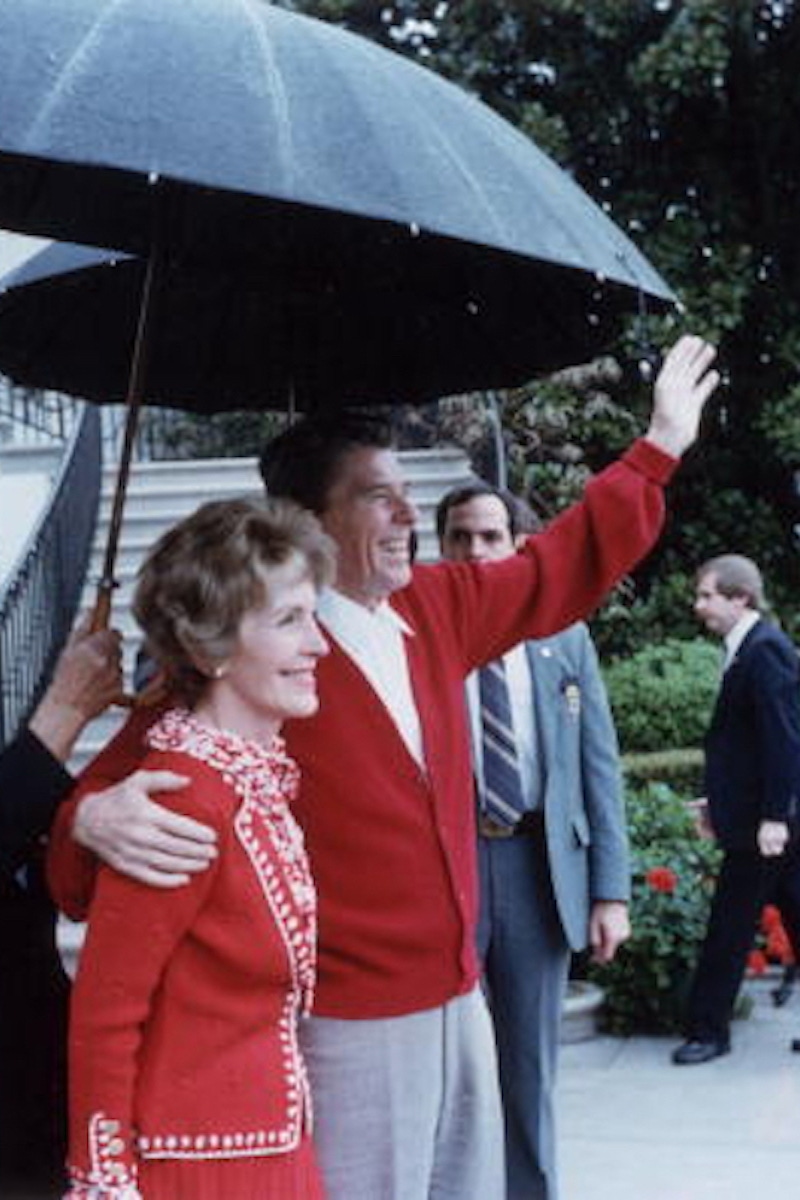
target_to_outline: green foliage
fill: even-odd
[[[681,570],[676,569],[670,573],[654,577],[644,595],[629,578],[616,588],[591,622],[592,633],[601,657],[608,660],[627,657],[669,638],[677,638],[688,641],[697,635],[697,624],[692,612],[691,603],[693,591],[691,578]]]
[[[634,366],[649,346],[664,347],[686,328],[716,340],[729,384],[711,404],[703,445],[684,467],[670,491],[671,522],[656,552],[596,623],[605,652],[628,653],[655,635],[685,634],[689,620],[684,602],[669,610],[678,579],[716,549],[741,551],[758,560],[790,630],[800,574],[794,528],[800,517],[793,475],[800,467],[800,246],[796,228],[800,178],[800,5],[796,1],[714,0],[494,0],[399,0],[378,6],[363,0],[282,0],[291,7],[337,21],[432,68],[479,96],[550,152],[635,240],[674,287],[685,307],[678,313],[637,315],[621,330],[614,354],[624,369],[618,379],[587,387],[581,380],[538,381],[505,397],[503,406],[513,481],[545,516],[572,500],[589,471],[601,468],[644,423],[648,393]],[[471,438],[481,468],[490,459],[486,434]]]
[[[717,646],[700,639],[689,641],[671,639],[644,648],[628,659],[618,660],[605,668],[604,676],[623,752],[662,750],[666,748],[696,746],[702,743],[719,684],[720,652]]]
[[[689,97],[720,100],[731,55],[729,28],[733,6],[727,9],[715,0],[686,0],[674,20],[667,27],[662,37],[647,47],[631,67],[631,80],[646,93],[668,99],[672,97],[676,105]]]
[[[719,855],[712,842],[699,838],[693,817],[684,798],[664,784],[652,784],[641,790],[630,790],[627,800],[633,863],[631,917],[633,934],[610,965],[590,968],[590,975],[607,992],[603,1018],[608,1029],[615,1033],[674,1033],[680,1029],[687,989],[705,932],[711,892]]]
[[[625,778],[632,787],[640,787],[649,783],[661,782],[666,784],[681,794],[700,797],[703,789],[704,755],[700,748],[684,749],[671,749],[625,754],[622,761]]]
[[[800,468],[800,384],[794,384],[785,394],[774,399],[765,401],[756,422],[756,427],[770,447],[775,458],[795,472]]]
[[[211,416],[180,412],[170,412],[166,415],[158,410],[145,409],[140,424],[144,444],[153,443],[156,457],[174,459],[244,457],[257,456],[266,442],[285,426],[286,415],[274,413],[238,412],[222,413]]]

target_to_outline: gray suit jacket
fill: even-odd
[[[546,838],[554,895],[566,939],[573,951],[586,947],[590,905],[597,900],[628,900],[630,892],[630,868],[617,740],[595,650],[585,625],[578,624],[555,636],[526,643],[532,676],[543,777]]]

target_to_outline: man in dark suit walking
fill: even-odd
[[[508,1200],[558,1200],[554,1102],[560,1022],[571,952],[591,945],[596,960],[609,962],[628,933],[629,860],[616,736],[594,648],[585,624],[577,624],[554,636],[525,642],[467,679],[467,690],[478,797],[478,854],[481,890],[477,939],[494,1022],[505,1122]],[[443,556],[454,561],[489,561],[514,555],[524,513],[513,497],[481,482],[447,493],[437,508],[437,527]],[[498,670],[506,682],[508,717],[499,716],[484,675],[494,678]],[[505,768],[498,774],[495,761],[499,748]]]
[[[724,639],[725,653],[722,683],[706,740],[706,794],[711,827],[724,853],[704,943],[689,998],[685,1041],[672,1055],[677,1065],[700,1065],[728,1052],[730,1047],[729,1024],[762,907],[770,899],[779,906],[796,957],[800,946],[800,661],[795,647],[775,625],[763,619],[764,591],[760,571],[753,561],[738,555],[724,555],[707,561],[697,572],[695,612],[710,632]]]

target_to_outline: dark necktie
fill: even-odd
[[[509,826],[515,825],[525,810],[521,779],[512,721],[509,694],[504,664],[501,658],[479,669],[479,688],[482,734],[483,768],[483,784],[482,806],[486,815],[498,823]]]

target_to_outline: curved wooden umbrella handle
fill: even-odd
[[[93,633],[108,629],[110,624],[111,604],[111,597],[116,584],[112,581],[101,580],[98,584],[95,603],[89,622],[89,632]]]
[[[159,670],[140,691],[132,694],[122,693],[115,697],[112,704],[118,707],[132,709],[151,707],[161,703],[169,693],[169,686],[163,671]],[[89,622],[89,631],[93,633],[109,628],[111,609],[111,597],[116,584],[102,579],[98,585],[95,603]]]
[[[131,709],[151,707],[161,703],[169,693],[169,685],[163,671],[158,670],[141,690],[133,694],[121,693],[111,702],[116,706]],[[109,628],[111,612],[113,592],[117,585],[114,580],[101,579],[98,584],[95,603],[89,622],[89,631],[93,633]]]

